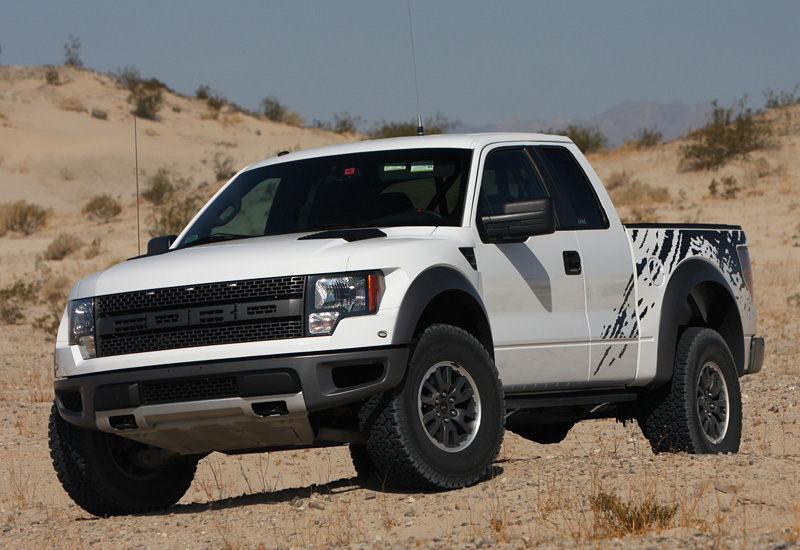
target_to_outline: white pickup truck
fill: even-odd
[[[737,452],[743,424],[739,376],[761,370],[765,342],[757,336],[747,240],[739,226],[660,224],[623,225],[597,175],[576,146],[565,137],[534,134],[428,136],[369,141],[279,155],[243,169],[210,200],[180,235],[152,239],[145,254],[83,279],[73,287],[55,346],[55,400],[49,428],[51,455],[61,483],[78,505],[99,516],[168,508],[182,497],[192,481],[198,460],[214,451],[232,454],[348,444],[359,476],[375,472],[390,483],[411,488],[454,488],[476,483],[489,473],[507,429],[541,444],[561,441],[576,421],[599,418],[636,419],[654,451]]]

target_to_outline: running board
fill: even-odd
[[[506,406],[507,411],[522,409],[532,409],[571,406],[592,405],[622,402],[629,402],[637,400],[637,394],[618,389],[606,390],[565,392],[549,392],[537,394],[513,394],[505,396]]]

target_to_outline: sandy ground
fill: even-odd
[[[5,548],[255,548],[329,547],[360,548],[561,548],[789,548],[800,538],[800,279],[800,132],[798,107],[771,114],[780,133],[777,146],[714,172],[678,172],[678,142],[643,151],[615,150],[590,159],[608,186],[624,170],[630,179],[669,189],[669,198],[659,204],[642,198],[620,208],[624,218],[652,220],[743,224],[751,246],[760,332],[768,340],[764,372],[742,379],[744,431],[740,453],[722,456],[653,455],[637,426],[598,420],[577,425],[563,443],[543,447],[508,433],[491,480],[461,490],[436,493],[400,492],[383,488],[379,480],[357,480],[345,448],[237,456],[212,455],[201,461],[195,482],[178,505],[162,513],[105,519],[92,517],[74,505],[61,488],[49,459],[46,428],[51,402],[52,340],[36,320],[63,308],[64,297],[73,281],[137,253],[132,121],[125,93],[103,74],[59,68],[61,86],[46,85],[43,68],[0,67],[0,204],[24,199],[52,210],[47,226],[30,236],[12,232],[0,236],[0,291],[19,281],[40,283],[37,301],[22,304],[26,318],[16,325],[0,324],[0,545]],[[317,130],[296,128],[234,113],[211,119],[200,100],[168,94],[158,122],[139,122],[140,181],[164,167],[204,188],[215,185],[210,159],[218,152],[232,157],[237,168],[286,148],[298,149],[343,141],[345,137]],[[605,529],[591,502],[603,492],[635,504],[648,497],[676,511],[669,525],[630,535]],[[88,199],[102,192],[118,198],[125,208],[118,218],[105,225],[90,221],[80,212]],[[88,245],[58,262],[41,259],[49,244],[62,232],[77,236]],[[709,183],[733,175],[740,189],[734,201],[711,197]],[[85,253],[90,241],[100,238],[100,252],[88,260]],[[91,109],[105,110],[107,121],[90,116]],[[143,240],[151,211],[143,207]]]

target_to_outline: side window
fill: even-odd
[[[491,152],[487,158],[482,175],[478,216],[502,213],[503,204],[509,201],[520,199],[539,198],[548,196],[542,180],[526,151],[522,148],[498,150]]]
[[[553,187],[555,205],[559,221],[559,229],[604,229],[608,227],[608,221],[585,174],[572,155],[565,147],[541,146],[536,148],[553,180]]]

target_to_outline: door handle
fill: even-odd
[[[582,272],[581,259],[579,253],[576,251],[563,251],[563,257],[565,272],[566,275],[580,275]]]

